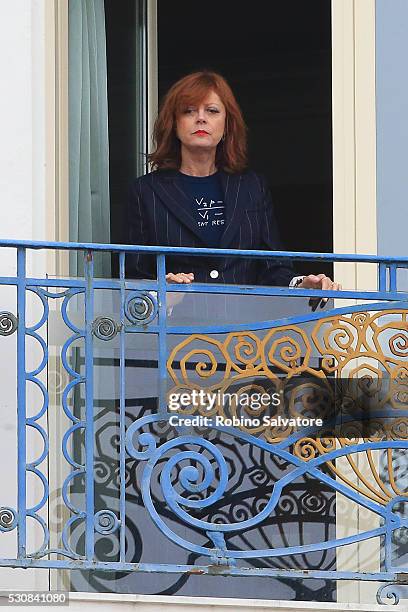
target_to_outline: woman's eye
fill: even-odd
[[[191,108],[189,108],[185,110],[186,115],[187,114],[192,114],[190,113],[194,112],[195,109]]]
[[[217,109],[212,108],[208,109],[210,113],[219,113],[219,110]]]

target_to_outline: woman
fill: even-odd
[[[154,128],[153,139],[156,147],[149,159],[154,171],[135,180],[132,186],[128,214],[129,244],[249,249],[282,250],[270,195],[263,177],[247,169],[246,144],[246,128],[241,112],[230,87],[223,77],[213,72],[203,71],[187,75],[172,86],[165,97]],[[279,260],[229,257],[223,258],[168,256],[167,261],[167,280],[172,283],[211,282],[291,286],[336,290],[341,287],[324,274],[296,277],[291,264]],[[129,257],[128,276],[133,277],[156,278],[154,258],[141,255]]]

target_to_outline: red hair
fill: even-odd
[[[247,167],[247,149],[246,126],[240,108],[228,83],[221,75],[208,71],[201,71],[187,75],[173,84],[163,99],[160,111],[154,125],[153,138],[155,149],[148,157],[149,161],[154,169],[178,169],[181,164],[180,142],[176,135],[176,121],[179,115],[190,105],[198,105],[205,99],[210,91],[215,92],[224,104],[226,111],[225,138],[217,145],[216,158],[217,167],[231,173],[240,173]]]

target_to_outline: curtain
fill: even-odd
[[[104,0],[69,0],[69,6],[69,196],[70,202],[69,225],[69,237],[71,242],[93,242],[110,243],[109,155],[106,45]],[[95,276],[110,277],[110,253],[99,253],[95,256],[94,269]],[[83,255],[72,253],[70,260],[70,275],[83,275]]]

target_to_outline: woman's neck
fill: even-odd
[[[182,147],[181,155],[182,161],[179,170],[184,174],[195,176],[208,176],[215,173],[217,170],[215,163],[215,151],[204,151],[194,152],[186,150]]]

